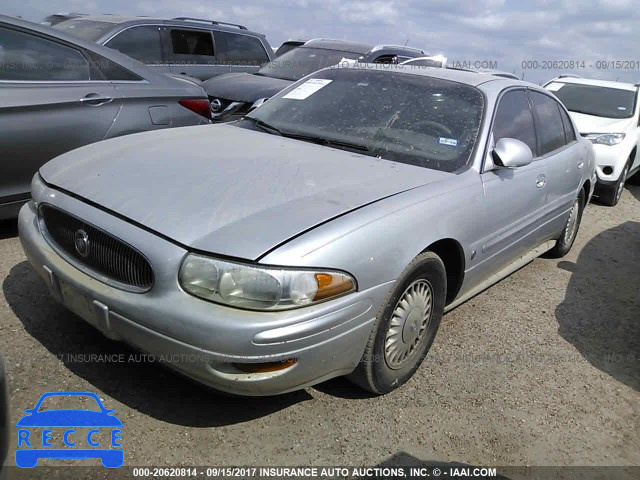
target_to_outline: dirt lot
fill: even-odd
[[[0,225],[0,350],[5,356],[10,380],[11,408],[13,423],[48,390],[80,390],[96,392],[124,423],[125,465],[384,465],[405,459],[461,462],[480,465],[640,465],[640,187],[627,187],[621,204],[616,208],[588,205],[574,250],[564,260],[539,259],[446,316],[429,356],[415,377],[401,389],[385,397],[369,397],[341,378],[301,392],[271,398],[239,399],[220,396],[150,362],[82,362],[83,354],[132,353],[126,347],[108,340],[53,301],[26,261],[13,223]]]

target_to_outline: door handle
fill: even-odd
[[[546,176],[541,174],[541,175],[538,176],[536,180],[536,187],[538,188],[542,188],[546,183]]]
[[[83,104],[94,106],[99,106],[111,102],[114,98],[107,96],[102,96],[98,94],[93,93],[88,95],[78,100]]]
[[[584,160],[582,159],[581,158],[577,164],[577,168],[579,169],[582,169],[584,165]]]

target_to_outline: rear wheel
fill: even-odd
[[[554,247],[548,252],[548,256],[554,258],[560,258],[566,255],[572,247],[575,241],[580,225],[585,202],[585,193],[583,189],[581,189],[579,194],[572,206],[564,228]]]
[[[599,201],[608,206],[616,206],[618,203],[623,193],[627,175],[629,170],[629,164],[627,163],[624,168],[617,182],[614,184],[603,189],[599,196]]]
[[[438,256],[430,251],[416,257],[405,270],[380,311],[359,365],[349,378],[364,389],[377,394],[385,394],[404,384],[418,369],[433,342],[443,314],[446,294],[446,274],[444,264]]]

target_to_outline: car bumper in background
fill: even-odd
[[[177,276],[179,266],[187,251],[172,243],[80,201],[55,192],[57,206],[104,229],[143,251],[154,267],[155,283],[151,290],[144,294],[127,292],[101,282],[70,264],[55,251],[42,234],[34,203],[30,202],[21,209],[19,217],[20,238],[30,263],[47,284],[54,298],[110,338],[124,341],[152,355],[157,360],[204,384],[228,393],[252,396],[278,394],[302,388],[352,371],[361,358],[380,303],[391,287],[387,284],[310,307],[281,312],[257,312],[235,309],[207,302],[189,295],[180,288]]]
[[[595,158],[596,162],[596,171],[598,179],[598,183],[604,186],[615,184],[618,180],[622,171],[628,160],[631,149],[624,141],[623,143],[611,146],[605,145],[594,145]]]

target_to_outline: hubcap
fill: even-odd
[[[577,198],[573,205],[567,222],[564,240],[565,245],[570,244],[577,231],[579,208],[579,201]]]
[[[399,300],[392,314],[390,325],[385,338],[385,361],[390,368],[397,369],[404,367],[412,359],[425,335],[431,320],[432,312],[433,291],[430,283],[424,279],[420,279],[409,285]]]

